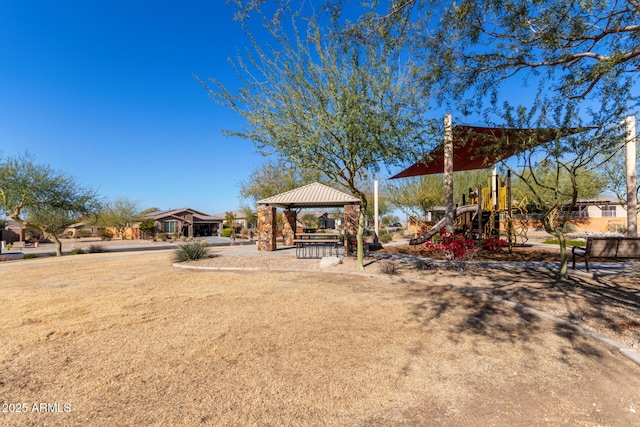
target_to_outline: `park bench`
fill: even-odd
[[[339,256],[339,244],[340,242],[338,234],[320,233],[301,233],[296,236],[293,242],[296,247],[296,258],[321,258],[327,256]]]
[[[573,262],[573,267],[575,270],[576,256],[585,258],[586,271],[589,271],[589,259],[594,258],[625,259],[640,259],[640,237],[588,237],[587,242],[585,247],[575,246],[572,248]]]

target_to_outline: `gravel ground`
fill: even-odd
[[[364,274],[358,271],[352,258],[320,272],[319,260],[297,260],[290,250],[258,255],[239,248],[213,248],[216,257],[190,264],[229,269],[261,267],[257,270],[188,270],[172,267],[171,251],[93,254],[0,263],[0,399],[7,411],[0,413],[0,424],[22,426],[254,425],[347,426],[514,426],[618,426],[640,425],[640,368],[606,345],[547,320],[451,286],[472,287],[545,308],[594,326],[603,325],[605,335],[637,330],[637,287],[594,281],[557,282],[545,269],[485,269],[470,267],[463,271],[434,266],[421,271],[404,262],[368,259]],[[398,263],[395,274],[381,274],[385,262]],[[619,325],[616,331],[605,324]]]
[[[229,254],[228,248],[211,248],[211,258],[184,264],[193,267],[224,270],[249,269],[268,271],[320,271],[359,275],[387,275],[394,281],[408,282],[416,281],[479,291],[525,305],[565,320],[636,349],[640,347],[640,268],[628,268],[616,274],[609,274],[593,277],[581,274],[572,274],[568,281],[560,281],[557,277],[557,262],[497,262],[486,265],[486,259],[453,265],[444,261],[417,256],[382,253],[373,253],[365,259],[365,271],[358,270],[355,257],[339,257],[338,264],[322,268],[319,259],[297,259],[292,249],[273,253],[260,253],[237,255]],[[544,249],[536,252],[551,254],[550,260],[556,260],[556,252]]]

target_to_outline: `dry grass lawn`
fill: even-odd
[[[0,414],[0,425],[164,426],[173,425],[399,426],[538,425],[640,425],[640,368],[605,346],[545,320],[444,286],[375,274],[359,276],[337,272],[219,271],[194,271],[172,268],[170,252],[99,254],[0,263],[0,394],[4,412]],[[24,404],[28,412],[15,414],[15,409]]]

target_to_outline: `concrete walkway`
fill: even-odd
[[[160,250],[168,250],[173,249],[184,242],[155,242],[144,240],[117,240],[103,241],[99,239],[86,238],[88,239],[64,239],[62,247],[63,253],[67,253],[79,247],[87,253],[91,245],[99,245],[109,252],[118,252]],[[295,247],[278,245],[276,252],[258,252],[256,240],[250,241],[237,239],[233,242],[230,238],[217,236],[208,236],[197,239],[206,241],[211,248],[223,250],[231,255],[295,256]],[[569,274],[578,274],[584,277],[593,277],[626,274],[640,270],[640,261],[628,261],[626,262],[590,262],[590,272],[586,272],[584,262],[577,264],[574,271],[569,264]],[[540,269],[554,271],[559,270],[559,262],[516,262],[494,261],[466,261],[471,265],[480,268],[507,269]],[[35,247],[15,248],[9,251],[3,250],[1,255],[13,260],[22,259],[25,254],[35,254],[39,256],[55,256],[55,247],[53,243],[46,243]],[[414,264],[420,260],[424,261],[424,258],[406,254],[393,254],[374,252],[370,252],[369,256],[378,259],[392,259],[403,263]],[[407,241],[397,241],[383,244],[387,246],[406,245]],[[447,266],[447,261],[429,259],[429,262],[438,265]],[[555,247],[555,245],[534,244],[534,246]]]

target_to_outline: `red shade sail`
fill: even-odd
[[[495,128],[461,125],[457,125],[452,128],[454,141],[453,160],[454,171],[484,169],[523,151],[566,136],[587,130],[587,128],[567,128],[563,129],[541,128],[530,129],[524,128]],[[444,145],[441,144],[424,159],[390,178],[391,179],[444,173]]]

